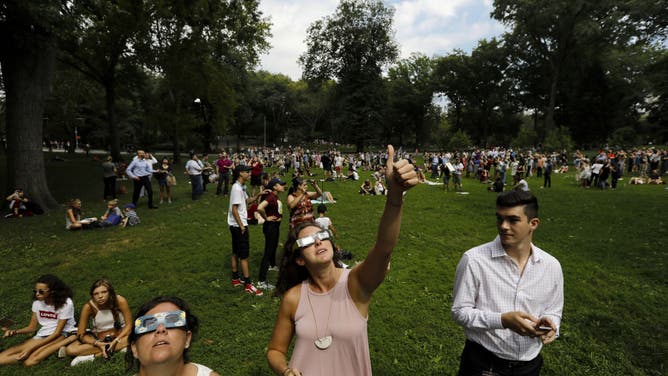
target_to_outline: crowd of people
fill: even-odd
[[[372,374],[367,329],[371,298],[389,271],[391,257],[399,236],[405,192],[423,181],[443,181],[443,190],[463,191],[463,177],[487,184],[496,195],[496,222],[498,237],[463,254],[456,271],[452,307],[453,320],[463,327],[466,339],[460,361],[459,375],[538,375],[542,365],[541,348],[558,338],[563,306],[563,278],[560,264],[555,258],[532,243],[532,235],[539,225],[538,202],[529,189],[527,178],[542,180],[541,188],[550,189],[552,174],[567,173],[571,164],[581,185],[603,189],[614,188],[625,173],[660,179],[668,166],[666,151],[640,150],[631,152],[603,150],[590,158],[579,152],[573,154],[497,149],[425,154],[424,165],[416,166],[409,153],[389,147],[386,151],[374,153],[311,153],[300,148],[284,153],[274,149],[256,150],[230,155],[223,151],[212,164],[206,155],[191,154],[183,169],[190,181],[193,202],[204,194],[207,182],[216,184],[216,196],[229,196],[227,222],[231,236],[230,280],[233,288],[241,287],[249,295],[260,296],[272,289],[281,300],[266,354],[270,369],[278,375]],[[127,299],[117,294],[109,281],[100,278],[90,286],[90,300],[83,305],[76,325],[71,289],[56,276],[44,275],[35,282],[31,322],[18,329],[3,327],[5,338],[37,332],[36,336],[0,352],[0,364],[23,364],[31,367],[53,354],[72,357],[71,366],[124,352],[128,367],[144,375],[218,375],[212,369],[190,361],[188,353],[200,324],[186,302],[176,297],[158,297],[140,306],[133,317]],[[350,269],[343,261],[343,254],[334,241],[337,233],[323,203],[336,201],[312,177],[314,167],[324,170],[323,180],[358,180],[360,169],[370,176],[358,189],[361,195],[384,196],[385,203],[374,244],[364,259]],[[138,224],[137,206],[141,197],[147,197],[149,208],[155,208],[151,182],[154,177],[160,187],[160,203],[173,201],[169,179],[174,176],[173,164],[166,158],[159,161],[140,149],[132,162],[121,170],[134,182],[132,201],[119,209],[115,186],[106,175],[117,177],[120,170],[109,158],[103,163],[106,210],[99,218],[83,216],[81,199],[73,199],[66,210],[66,228],[70,230]],[[265,242],[256,285],[251,278],[249,223],[254,219],[261,223]],[[289,230],[280,261],[276,261],[284,206],[288,210]],[[20,205],[23,197],[19,189],[6,199]],[[279,272],[275,286],[267,280],[270,269]],[[269,167],[277,171],[271,176],[266,171]],[[515,285],[521,275],[521,289]],[[285,179],[292,169],[292,179]],[[591,175],[582,175],[589,168]]]

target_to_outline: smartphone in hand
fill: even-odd
[[[553,329],[549,326],[539,326],[535,328],[536,332],[542,333],[546,333],[552,330]]]

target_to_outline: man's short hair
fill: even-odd
[[[538,202],[536,197],[530,192],[518,190],[511,190],[497,195],[496,206],[502,208],[510,208],[518,206],[524,206],[524,212],[528,219],[538,218]]]

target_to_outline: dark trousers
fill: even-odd
[[[206,186],[209,182],[209,178],[210,174],[208,174],[202,173],[202,191],[205,192],[206,192]]]
[[[265,221],[263,224],[263,231],[265,238],[265,243],[264,254],[260,266],[259,276],[258,281],[266,281],[268,269],[271,266],[276,266],[276,250],[278,246],[280,226],[281,222],[275,221]]]
[[[544,173],[544,187],[549,188],[547,187],[551,187],[551,174],[546,173],[545,175]]]
[[[542,357],[540,354],[532,360],[528,361],[512,361],[504,359],[498,357],[478,343],[467,340],[461,356],[460,365],[458,376],[538,376],[543,363]]]
[[[116,198],[116,188],[115,184],[116,178],[115,176],[111,176],[109,177],[105,177],[104,180],[104,198],[105,200],[110,197],[114,199]]]
[[[145,188],[148,199],[148,206],[149,208],[153,207],[153,193],[150,179],[150,175],[138,178],[140,180],[133,180],[134,184],[133,195],[132,201],[136,206],[137,204],[142,186]]]
[[[203,193],[202,176],[203,175],[190,175],[192,196],[192,200],[198,200]]]
[[[228,194],[230,175],[227,173],[222,173],[219,175],[219,179],[217,185],[216,194],[219,195],[221,194],[221,187],[224,183],[224,188],[222,191],[223,196]]]

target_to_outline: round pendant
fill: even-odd
[[[326,349],[331,345],[332,341],[332,336],[325,336],[314,341],[316,347],[321,350],[325,350]]]

